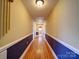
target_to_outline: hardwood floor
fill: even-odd
[[[36,38],[35,38],[29,49],[26,53],[24,57],[22,58],[25,59],[55,59],[55,58],[52,54],[46,42],[43,38],[38,37]]]

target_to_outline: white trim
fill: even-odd
[[[22,37],[19,39],[8,44],[4,46],[0,47],[0,53],[7,49],[8,48],[19,42],[25,38],[33,34],[31,33],[27,35],[26,35],[23,37]]]
[[[79,50],[72,46],[67,43],[64,42],[59,39],[58,39],[55,37],[47,33],[46,34],[52,38],[53,38],[58,42],[62,44],[66,47],[73,51],[74,52],[79,55]]]
[[[45,38],[45,40],[52,54],[55,58],[55,59],[59,59],[58,58],[53,50],[49,44]]]
[[[7,59],[7,50],[6,50],[2,52],[0,54],[0,59]]]
[[[33,39],[26,49],[20,57],[19,59],[23,59],[23,58],[29,49],[34,39]],[[54,59],[58,59],[58,58],[50,46],[46,39],[45,40],[49,48],[52,53],[52,55],[56,58]]]
[[[19,59],[23,59],[23,58],[29,49],[33,41],[33,39],[30,44],[28,46],[20,57]]]

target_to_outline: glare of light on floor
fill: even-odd
[[[42,41],[42,37],[40,35],[38,38],[39,43],[43,42]]]
[[[41,52],[40,48],[39,50],[38,48],[37,53],[40,54]]]

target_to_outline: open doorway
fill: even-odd
[[[33,22],[33,38],[40,36],[44,38],[45,38],[45,34],[46,32],[45,27],[46,23],[44,19],[44,17],[37,17]]]

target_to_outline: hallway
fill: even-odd
[[[79,59],[79,0],[0,0],[0,59],[32,59]]]
[[[47,43],[43,37],[36,37],[33,41],[30,47],[23,58],[24,59],[55,59],[54,54],[53,56],[48,45],[47,44]]]

